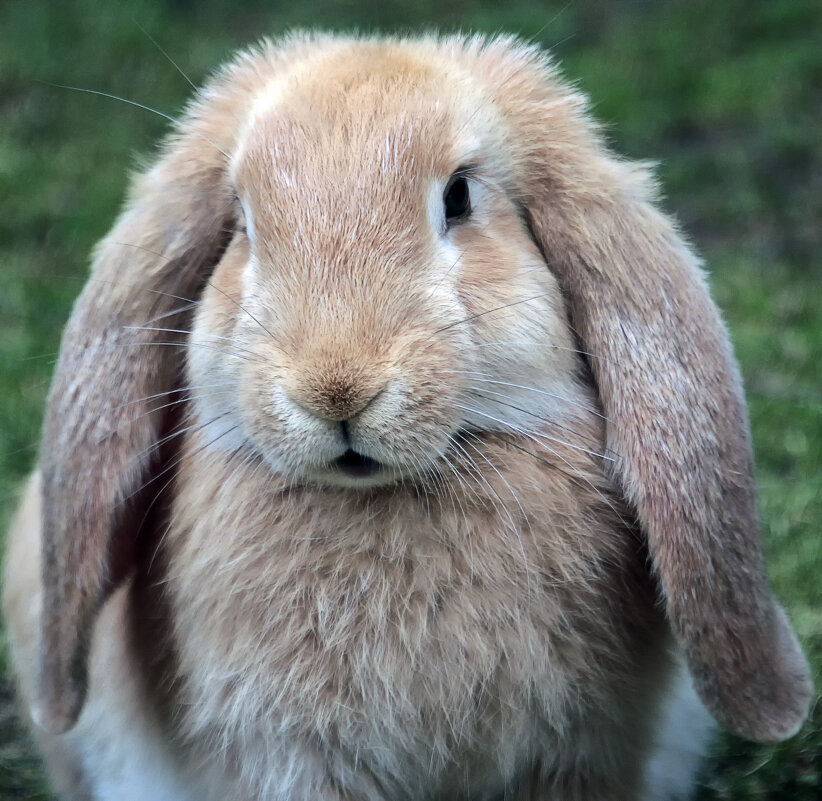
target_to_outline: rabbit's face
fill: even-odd
[[[518,211],[504,157],[505,127],[468,79],[460,76],[444,99],[442,80],[427,66],[374,55],[372,59],[287,76],[262,90],[249,114],[232,163],[233,187],[237,197],[237,232],[207,288],[190,348],[189,367],[195,406],[214,446],[253,448],[279,473],[327,483],[366,486],[427,474],[442,458],[469,459],[474,449],[468,432],[538,430],[546,420],[570,419],[585,402],[575,377],[573,346],[557,286]]]

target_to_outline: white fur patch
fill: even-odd
[[[645,793],[641,801],[686,801],[694,795],[700,768],[716,727],[713,721],[695,693],[690,677],[683,667],[661,714],[654,753],[647,765]]]

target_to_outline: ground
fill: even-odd
[[[655,160],[666,202],[705,258],[715,296],[729,325],[745,379],[756,451],[764,533],[773,588],[782,599],[822,683],[822,263],[822,13],[817,0],[681,0],[609,3],[581,0],[547,5],[511,0],[503,4],[441,0],[289,3],[216,0],[136,0],[125,7],[88,0],[59,3],[31,0],[0,5],[0,538],[7,524],[18,486],[34,462],[44,399],[62,325],[85,278],[90,247],[109,227],[122,199],[128,173],[168,126],[162,118],[115,101],[58,88],[55,82],[107,92],[174,114],[192,88],[151,40],[152,36],[196,84],[238,46],[294,26],[419,31],[432,28],[516,32],[552,48],[566,71],[594,101],[594,109],[616,147],[632,158]],[[705,775],[700,801],[822,798],[822,705],[817,705],[810,721],[796,739],[776,747],[754,746],[730,737],[720,738]],[[0,630],[0,801],[47,799],[36,757],[14,716]]]

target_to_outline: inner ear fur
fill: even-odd
[[[490,46],[482,55],[490,84],[498,89],[495,99],[510,127],[511,152],[533,233],[565,295],[573,326],[592,355],[591,365],[607,419],[607,446],[619,456],[612,469],[644,530],[672,629],[686,658],[701,699],[724,728],[751,740],[782,740],[799,730],[813,696],[809,668],[784,613],[769,592],[760,542],[749,426],[740,376],[725,327],[709,295],[699,263],[670,220],[654,207],[654,187],[646,170],[610,156],[586,111],[584,99],[565,85],[545,57],[531,49]]]

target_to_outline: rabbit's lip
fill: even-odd
[[[366,478],[372,476],[383,468],[381,463],[367,456],[361,454],[349,448],[345,453],[333,460],[332,466],[348,476],[356,478]]]

